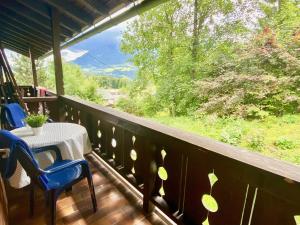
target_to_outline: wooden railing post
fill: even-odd
[[[55,8],[51,8],[51,12],[52,32],[52,37],[53,51],[54,63],[55,71],[56,91],[58,96],[63,95],[64,95],[64,91],[63,72],[62,63],[60,49],[60,26],[59,22],[60,22],[59,16],[59,12]]]
[[[32,69],[33,83],[35,88],[38,86],[37,73],[36,69],[35,58],[32,52],[32,50],[30,47],[29,52],[31,63]]]

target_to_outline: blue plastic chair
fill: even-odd
[[[26,126],[25,125],[24,120],[26,117],[27,116],[23,108],[17,103],[8,103],[10,104],[6,104],[2,105],[1,112],[1,123],[3,128],[10,130],[18,128]]]
[[[76,183],[83,179],[87,178],[93,206],[94,213],[97,209],[97,205],[93,182],[90,170],[86,160],[63,160],[59,150],[56,146],[49,146],[41,148],[31,149],[28,146],[23,140],[6,130],[0,130],[0,148],[9,148],[10,150],[9,156],[6,165],[6,169],[4,175],[7,179],[13,175],[17,165],[18,160],[25,170],[27,174],[31,179],[30,198],[30,212],[33,216],[34,200],[34,186],[37,186],[43,190],[46,197],[46,201],[50,211],[50,224],[54,225],[56,220],[56,202],[60,194],[66,190],[70,189]],[[55,152],[56,158],[53,164],[43,170],[39,166],[34,156],[36,154],[47,151],[51,151],[52,150]]]

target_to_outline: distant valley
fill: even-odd
[[[130,55],[124,54],[120,49],[120,45],[122,34],[125,29],[125,25],[120,25],[104,32],[91,37],[67,49],[67,51],[72,53],[80,55],[74,59],[68,60],[80,66],[85,70],[96,74],[117,77],[127,77],[131,79],[135,78],[136,69],[130,61]]]

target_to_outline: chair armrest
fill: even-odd
[[[61,161],[62,159],[61,153],[59,149],[56,145],[49,145],[51,146],[46,146],[38,148],[32,148],[32,152],[35,154],[38,154],[42,152],[51,151],[51,150],[55,152],[56,156],[56,160],[57,160]]]
[[[49,174],[57,172],[67,168],[73,167],[79,165],[81,165],[83,168],[88,169],[89,169],[87,161],[83,159],[79,159],[81,160],[73,160],[63,165],[55,167],[55,168],[47,170],[45,170],[42,172]]]

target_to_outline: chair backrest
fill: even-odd
[[[34,157],[30,149],[26,143],[21,139],[10,132],[6,130],[0,130],[0,148],[8,148],[11,150],[10,151],[6,165],[6,167],[4,177],[7,179],[11,177],[14,173],[17,166],[17,161],[19,161],[22,166],[25,170],[28,176],[32,179],[37,181],[38,182],[39,177],[42,173],[42,172],[39,167],[37,162]]]
[[[5,125],[7,129],[13,129],[23,127],[25,126],[24,120],[26,117],[27,116],[23,108],[17,103],[12,103],[8,104],[4,104],[1,109],[1,123]]]

